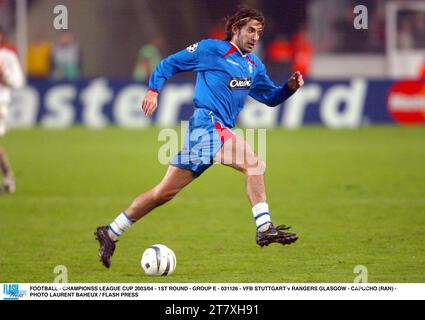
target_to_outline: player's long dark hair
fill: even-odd
[[[246,25],[250,20],[254,19],[258,21],[262,24],[263,30],[265,26],[265,18],[263,14],[259,11],[255,9],[242,5],[244,6],[239,6],[237,12],[231,16],[226,18],[225,30],[226,36],[225,41],[230,41],[233,36],[232,28],[235,26],[239,29]]]

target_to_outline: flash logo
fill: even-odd
[[[198,44],[199,43],[194,43],[196,44],[193,44],[188,47],[187,46],[187,51],[191,53],[195,52],[197,50]]]
[[[232,89],[249,89],[251,86],[251,78],[245,79],[236,78],[232,78],[229,83],[229,87]]]

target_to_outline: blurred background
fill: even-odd
[[[108,105],[118,96],[119,82],[146,84],[152,71],[161,59],[204,38],[223,39],[225,17],[233,13],[238,4],[248,4],[264,12],[267,20],[264,36],[254,52],[264,61],[273,80],[283,82],[294,70],[300,70],[311,84],[317,83],[323,93],[330,86],[322,81],[333,81],[345,85],[354,79],[362,79],[368,83],[358,82],[359,87],[366,86],[362,110],[368,110],[373,102],[375,109],[358,121],[357,125],[373,122],[388,122],[395,113],[414,112],[422,124],[425,107],[422,86],[416,82],[417,89],[413,98],[403,88],[411,85],[401,84],[401,94],[392,99],[394,108],[387,105],[387,96],[398,79],[419,81],[425,77],[425,0],[396,1],[392,0],[367,0],[363,1],[347,0],[249,0],[203,1],[185,0],[124,0],[120,1],[92,0],[0,0],[0,18],[10,46],[15,46],[32,85],[39,95],[34,100],[40,101],[36,108],[35,122],[42,122],[44,110],[50,108],[44,103],[45,94],[52,81],[74,81],[77,94],[90,84],[83,81],[102,78],[103,82],[96,82],[99,89],[111,89],[111,98],[104,102],[106,115],[110,122],[116,122],[113,112],[108,111]],[[83,116],[84,102],[74,101],[75,113],[74,122],[84,122]],[[67,30],[57,30],[54,26],[54,20],[61,22],[61,8],[66,8]],[[310,115],[306,112],[303,122],[322,123],[318,115]],[[20,118],[16,115],[11,121],[19,126],[31,121]],[[364,28],[354,28],[354,21],[361,14],[367,15],[359,21]],[[193,83],[193,75],[185,74],[174,79],[187,79]],[[182,119],[189,114],[182,104]],[[160,121],[156,124],[168,124],[173,121]],[[355,11],[359,5],[367,11]],[[323,94],[315,100],[321,102],[324,98]],[[354,100],[363,98],[360,92]],[[24,99],[30,101],[28,93]],[[375,93],[368,92],[375,87]]]
[[[80,64],[79,76],[86,77],[106,76],[111,77],[132,77],[136,60],[143,55],[166,56],[204,38],[222,38],[225,19],[241,3],[248,4],[263,11],[267,19],[266,32],[257,53],[267,62],[270,73],[279,73],[282,64],[294,64],[294,59],[305,68],[305,72],[312,76],[325,77],[336,75],[346,77],[349,72],[367,76],[384,77],[391,75],[390,68],[386,68],[391,50],[408,50],[425,52],[425,1],[415,1],[367,0],[363,1],[347,0],[308,0],[290,1],[256,0],[244,1],[234,0],[220,1],[204,0],[200,1],[186,0],[167,1],[163,0],[126,0],[120,1],[86,0],[0,0],[0,22],[8,32],[10,41],[19,44],[17,29],[19,25],[18,2],[26,3],[26,21],[27,45],[30,50],[28,59],[30,76],[40,70],[32,70],[35,59],[31,59],[41,44],[51,47],[71,41],[78,45]],[[69,35],[63,35],[53,27],[55,5],[64,5],[68,10]],[[355,5],[364,5],[368,11],[367,29],[356,30],[353,26],[353,20],[358,15],[352,12]],[[411,76],[419,75],[419,65],[416,73],[410,72]],[[411,63],[418,64],[412,54]],[[303,54],[306,61],[296,55]],[[147,46],[152,44],[151,53]],[[345,66],[343,71],[340,67],[340,63]],[[330,63],[335,58],[337,63]],[[366,64],[359,67],[359,62]],[[390,47],[394,42],[395,48]]]

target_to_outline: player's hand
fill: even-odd
[[[141,104],[142,109],[144,112],[145,116],[150,117],[154,112],[157,108],[158,103],[157,102],[158,93],[153,91],[148,91],[142,102],[142,106]]]
[[[295,91],[304,85],[304,81],[302,75],[299,71],[297,71],[289,78],[288,83],[288,85],[291,90]]]

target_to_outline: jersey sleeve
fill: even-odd
[[[205,61],[210,50],[208,42],[204,40],[190,46],[183,50],[167,57],[158,64],[151,76],[149,82],[149,89],[158,92],[160,92],[166,81],[174,75],[182,72],[195,71],[203,71],[206,67]]]
[[[267,74],[265,66],[260,62],[258,67],[259,69],[258,73],[255,77],[249,94],[254,99],[271,107],[277,106],[294,94],[296,92],[289,88],[288,84],[286,83],[282,86],[278,86],[271,80]]]
[[[23,86],[25,82],[25,78],[18,59],[16,55],[17,54],[10,54],[6,60],[3,65],[4,81],[6,85],[14,89],[18,89],[22,87]]]

